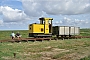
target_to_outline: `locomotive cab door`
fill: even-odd
[[[50,20],[49,23],[49,33],[52,33],[52,20]]]

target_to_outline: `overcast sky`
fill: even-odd
[[[53,21],[53,25],[66,26],[76,26],[82,28],[90,28],[90,0],[0,0],[0,30],[17,30],[24,29],[24,30],[28,29],[28,25],[32,23],[39,23],[39,22],[38,18],[43,17],[49,17],[54,19]]]

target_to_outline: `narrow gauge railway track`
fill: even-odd
[[[22,41],[28,42],[28,41],[43,41],[44,40],[50,41],[50,40],[58,40],[58,39],[62,39],[63,40],[63,39],[81,39],[81,38],[90,38],[90,36],[72,36],[72,37],[59,37],[59,38],[21,38],[21,39],[17,39],[16,37],[15,39],[6,39],[6,40],[0,40],[0,43],[3,43],[3,42],[22,42]],[[63,39],[62,38],[63,38]]]
[[[7,42],[19,42],[26,41],[24,42],[33,41],[39,41],[48,40],[48,41],[53,39],[51,38],[23,38],[19,39],[15,38],[16,39],[10,39],[4,40],[0,40],[0,43]]]

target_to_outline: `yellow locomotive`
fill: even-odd
[[[41,17],[43,18],[39,18],[40,22],[40,24],[34,23],[29,25],[29,37],[51,37],[52,35],[52,22],[53,18],[47,18]]]

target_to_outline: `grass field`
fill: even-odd
[[[29,41],[27,44],[27,42],[15,43],[6,42],[4,43],[0,43],[0,60],[90,60],[90,38],[84,38],[82,39],[72,39],[64,40],[60,40],[54,41],[56,40],[48,41],[44,41],[40,42],[40,41],[33,42]],[[11,39],[10,36],[10,35],[12,31],[0,31],[0,40]],[[90,29],[81,29],[80,35],[83,36],[90,36]],[[25,30],[20,31],[22,30],[19,31],[21,33],[23,38],[29,37],[28,36],[28,32],[29,31]],[[14,57],[14,53],[16,53],[16,57]],[[18,30],[17,30],[13,32],[16,32],[14,33],[18,32]]]
[[[7,39],[11,39],[10,35],[12,32],[13,31],[15,33],[20,32],[20,34],[21,34],[23,38],[27,38],[28,36],[28,30],[9,30],[5,31],[0,31],[0,40]]]
[[[90,29],[81,29],[80,31],[80,35],[83,36],[90,36]]]

